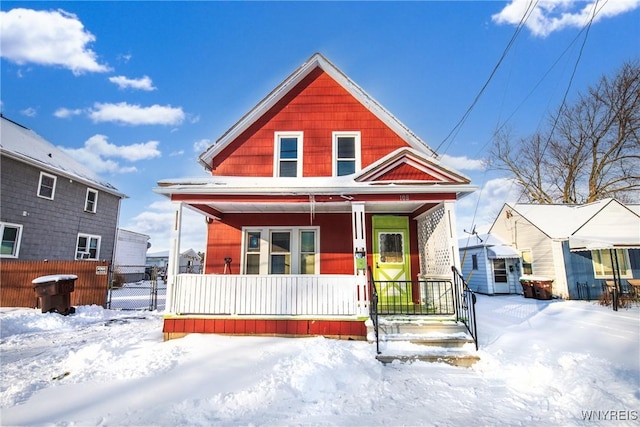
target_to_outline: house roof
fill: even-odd
[[[476,234],[464,239],[459,239],[459,249],[464,250],[482,248],[487,248],[487,257],[490,259],[520,258],[520,253],[512,247],[507,245],[498,237],[490,234]]]
[[[253,124],[292,90],[307,76],[318,67],[330,76],[364,106],[391,129],[411,147],[436,158],[436,153],[424,142],[406,126],[401,122],[321,54],[317,52],[303,64],[220,137],[216,142],[205,150],[199,157],[201,163],[210,171],[212,162],[215,156]]]
[[[127,196],[120,192],[112,185],[98,176],[90,169],[74,159],[66,153],[49,142],[33,131],[0,115],[0,154],[44,170],[53,173],[74,179],[122,198]]]
[[[574,241],[581,238],[595,242],[602,241],[618,244],[629,245],[640,240],[640,205],[625,205],[614,199],[609,198],[582,205],[564,205],[506,204],[503,209],[511,210],[519,214],[549,237],[555,239],[568,239],[572,237]]]

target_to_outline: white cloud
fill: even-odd
[[[76,75],[85,72],[104,72],[109,71],[109,67],[103,64],[98,63],[96,53],[86,46],[95,41],[95,36],[86,30],[76,15],[61,10],[53,11],[38,11],[29,9],[17,8],[6,12],[0,12],[0,48],[1,56],[18,64],[33,63],[48,66],[59,66],[69,69]]]
[[[457,170],[484,170],[486,166],[484,160],[480,159],[471,159],[465,156],[461,156],[457,157],[444,154],[439,159],[443,164]]]
[[[132,105],[125,102],[116,104],[108,103],[95,103],[93,108],[89,113],[89,117],[95,122],[114,122],[122,124],[135,125],[177,125],[183,122],[185,115],[181,108],[176,108],[169,106],[153,105],[149,107],[142,107],[138,105]]]
[[[29,117],[34,117],[37,115],[37,111],[35,108],[29,107],[21,111],[21,115],[22,114]]]
[[[157,89],[153,85],[152,80],[146,75],[139,79],[130,79],[124,76],[114,76],[109,78],[109,81],[117,85],[120,89],[124,89],[128,88],[146,91],[152,91]]]
[[[169,249],[172,236],[172,232],[175,216],[176,205],[167,200],[163,200],[150,204],[147,210],[137,215],[127,224],[125,228],[149,235],[151,244],[150,252],[157,252]],[[191,248],[197,251],[204,251],[206,244],[206,224],[203,216],[189,209],[184,208],[182,218],[181,241],[181,252]]]
[[[530,13],[525,25],[535,36],[545,37],[555,31],[559,31],[569,27],[575,27],[580,28],[588,24],[593,16],[595,6],[597,12],[593,22],[595,22],[634,10],[640,6],[640,0],[612,0],[608,1],[590,0],[586,1],[568,0],[542,0],[536,3],[533,10],[527,11],[531,4],[531,0],[513,0],[498,13],[492,16],[492,20],[498,24],[505,24],[518,25],[525,13]]]
[[[83,111],[80,109],[68,109],[63,107],[58,109],[54,112],[54,116],[60,118],[68,118],[74,116],[80,115]]]
[[[195,142],[193,146],[194,151],[200,153],[204,152],[211,144],[211,140],[205,138]]]
[[[130,173],[138,171],[135,166],[124,166],[111,158],[120,158],[130,162],[153,158],[160,156],[161,154],[157,147],[159,143],[156,141],[151,141],[144,143],[140,143],[123,146],[118,146],[108,142],[108,138],[103,135],[95,135],[84,142],[84,147],[75,149],[58,147],[99,174],[102,173]]]
[[[182,156],[184,154],[184,150],[177,150],[179,151],[174,151],[169,154],[170,157]]]

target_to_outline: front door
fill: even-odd
[[[378,291],[380,304],[385,305],[411,304],[412,298],[409,239],[409,228],[408,217],[398,216],[385,216],[381,215],[372,217],[373,231],[373,272],[374,280],[380,282]]]

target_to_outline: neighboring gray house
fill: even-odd
[[[523,293],[518,279],[523,275],[520,252],[507,245],[497,237],[489,234],[473,235],[467,238],[459,240],[459,245],[461,264],[461,272],[471,290],[479,293],[491,295],[496,294],[506,294]]]
[[[126,196],[110,184],[100,178],[91,170],[32,131],[0,115],[0,234],[2,238],[0,258],[26,260],[58,260],[91,259],[112,261],[115,243],[120,203]]]

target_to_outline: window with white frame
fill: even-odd
[[[614,270],[617,272],[619,267],[620,277],[625,278],[631,278],[632,274],[629,260],[628,251],[624,249],[604,249],[602,250],[591,250],[594,273],[594,277],[604,279],[609,278],[613,278]],[[616,266],[616,258],[617,260],[617,269]]]
[[[76,259],[99,259],[99,253],[100,247],[101,237],[99,236],[84,234],[78,234],[76,253]]]
[[[333,176],[338,176],[349,175],[361,169],[360,146],[360,132],[333,132]]]
[[[263,228],[248,228],[243,230],[243,274],[316,274],[319,270],[318,241],[318,227],[265,227]]]
[[[22,225],[0,222],[0,234],[2,238],[0,249],[0,258],[18,258],[22,232]]]
[[[88,188],[87,189],[86,198],[85,202],[85,206],[84,210],[87,212],[95,213],[96,212],[98,197],[98,191]]]
[[[275,147],[274,151],[275,155],[274,176],[279,177],[302,177],[303,132],[275,132]]]
[[[522,250],[521,253],[521,257],[523,270],[523,274],[528,275],[534,274],[533,273],[532,262],[532,251],[530,250]]]
[[[52,200],[54,199],[57,177],[54,175],[48,174],[44,172],[40,172],[40,176],[37,196],[43,198]]]

